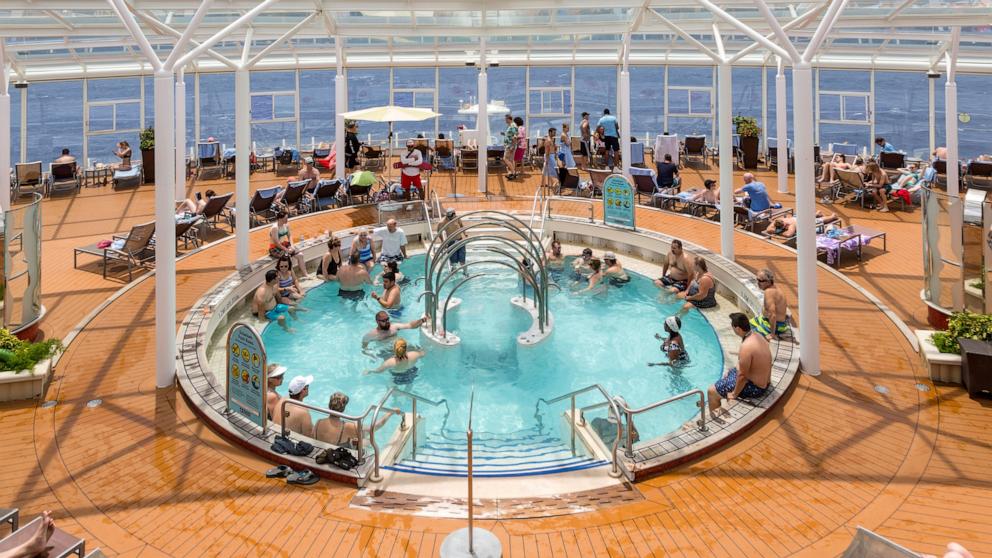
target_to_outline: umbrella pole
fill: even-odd
[[[387,170],[387,189],[391,182],[391,176],[392,164],[391,159],[392,149],[393,123],[391,120],[388,124],[388,128],[387,147],[386,152],[387,154],[386,158]]]

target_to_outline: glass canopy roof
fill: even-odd
[[[280,0],[269,5],[246,26],[232,32],[192,62],[199,71],[234,66],[268,49],[256,68],[328,67],[336,65],[337,40],[341,40],[346,66],[462,65],[478,62],[481,38],[485,36],[488,61],[504,64],[618,64],[626,35],[630,37],[629,61],[633,64],[712,64],[711,53],[722,49],[735,65],[775,64],[773,55],[731,22],[730,18],[779,44],[768,17],[775,18],[799,51],[811,41],[821,20],[833,9],[828,0],[799,3],[787,0],[713,0],[710,6],[724,12],[719,18],[705,6],[706,0],[614,0],[604,9],[600,0],[503,0],[496,2],[465,0],[379,0],[375,2],[348,0]],[[929,69],[940,63],[954,28],[960,28],[959,70],[992,73],[992,0],[833,0],[841,5],[840,17],[812,60],[819,67]],[[0,15],[0,33],[15,79],[36,80],[147,73],[151,66],[108,0],[4,0]],[[162,61],[203,4],[200,0],[134,0],[125,3]],[[226,0],[213,2],[193,34],[193,45],[207,41],[261,3],[256,0]]]

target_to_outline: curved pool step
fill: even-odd
[[[550,474],[581,470],[608,465],[608,461],[597,459],[581,453],[573,456],[570,446],[555,436],[532,429],[503,435],[483,433],[482,441],[473,441],[473,475],[480,477],[509,477]],[[418,446],[415,458],[410,456],[384,468],[396,471],[434,476],[467,477],[467,441],[429,436]]]

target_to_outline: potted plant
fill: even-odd
[[[736,132],[740,139],[740,149],[743,155],[743,163],[745,168],[750,169],[757,168],[758,162],[758,150],[759,138],[761,130],[757,123],[756,119],[740,115],[736,115],[733,119]]]
[[[948,331],[933,333],[933,342],[941,352],[960,353],[962,358],[961,380],[972,396],[983,390],[992,390],[992,314],[977,314],[967,311],[954,313],[948,321]]]
[[[145,183],[155,182],[155,134],[153,126],[141,130],[139,137],[142,160],[142,166]]]
[[[51,372],[52,357],[64,349],[60,339],[50,339],[34,343],[21,340],[5,329],[0,329],[0,401],[10,401],[40,397],[43,393]]]

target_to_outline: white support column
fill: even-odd
[[[952,32],[949,49],[945,56],[946,66],[945,103],[946,169],[946,188],[949,200],[949,215],[950,223],[952,260],[959,262],[959,269],[962,274],[959,280],[955,281],[952,290],[952,304],[955,311],[964,307],[963,276],[963,204],[960,198],[960,172],[958,130],[958,105],[956,81],[956,63],[959,39],[959,29],[955,28]]]
[[[732,137],[733,133],[732,124],[732,70],[730,64],[724,61],[718,64],[718,105],[719,177],[720,201],[721,254],[726,258],[734,261],[734,231],[733,156]]]
[[[342,116],[348,109],[346,85],[346,78],[344,74],[339,72],[335,76],[334,82],[335,92],[335,134],[336,156],[336,166],[335,170],[337,178],[344,179],[346,174],[345,135],[344,117]]]
[[[10,155],[12,142],[11,133],[11,98],[9,94],[9,67],[6,60],[6,47],[4,38],[0,38],[0,210],[5,211],[10,209],[11,187],[10,177],[11,165]],[[22,121],[21,129],[26,128],[26,122]]]
[[[236,182],[235,197],[237,201],[236,222],[236,267],[240,270],[249,266],[249,205],[250,201],[249,188],[250,179],[249,164],[251,138],[250,133],[250,85],[249,70],[241,66],[235,73],[235,111],[236,125],[235,145],[236,153],[235,160]]]
[[[630,77],[628,68],[621,69],[618,86],[618,102],[620,126],[620,142],[623,174],[630,179],[630,173],[631,145],[630,140],[632,128],[630,114]]]
[[[186,167],[185,163],[186,153],[186,95],[184,77],[184,72],[181,68],[176,74],[175,99],[176,114],[175,119],[175,200],[185,199],[186,191]]]
[[[954,74],[949,68],[947,74],[947,80],[945,84],[945,108],[944,112],[947,158],[947,170],[946,174],[947,184],[947,192],[949,196],[958,196],[960,191],[959,182],[959,174],[958,119],[957,88]]]
[[[811,375],[820,375],[820,354],[817,281],[817,257],[815,235],[815,198],[813,168],[813,141],[812,136],[813,118],[812,95],[813,87],[812,68],[808,62],[796,62],[793,67],[794,128],[795,140],[794,150],[795,162],[798,269],[800,335],[800,360],[804,373]]]
[[[477,128],[478,128],[479,153],[478,160],[478,193],[487,194],[488,166],[488,158],[489,118],[487,109],[488,101],[488,78],[486,68],[483,64],[478,76],[478,97],[479,107]]]
[[[778,171],[778,192],[783,194],[788,193],[788,148],[787,91],[783,60],[778,57],[778,65],[775,83],[776,103],[776,126]]]
[[[176,362],[175,336],[176,332],[176,255],[175,228],[175,190],[173,185],[174,161],[175,106],[174,102],[175,86],[174,77],[171,71],[157,70],[154,81],[155,126],[156,148],[155,152],[156,178],[155,192],[156,254],[156,268],[155,275],[156,385],[160,388],[170,387],[174,382]]]

